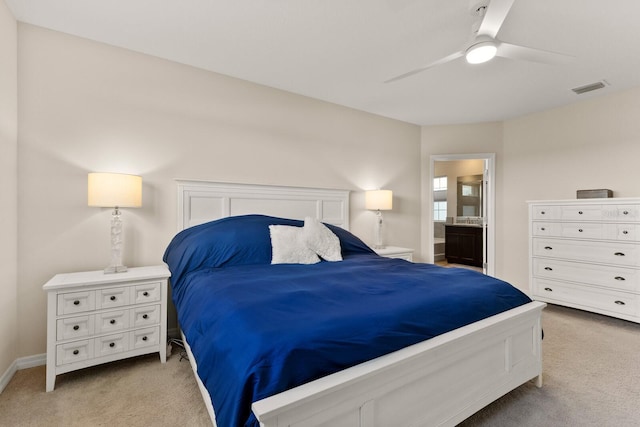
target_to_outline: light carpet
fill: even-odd
[[[591,313],[555,306],[548,306],[543,313],[543,325],[545,336],[543,343],[544,385],[539,389],[530,381],[482,410],[461,424],[465,427],[478,426],[494,427],[573,426],[624,427],[640,426],[640,325]],[[161,364],[156,354],[90,368],[58,376],[55,392],[45,393],[45,366],[20,370],[0,396],[0,426],[208,426],[210,422],[188,361],[180,359],[179,352],[175,350],[165,365]]]

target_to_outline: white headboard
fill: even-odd
[[[246,184],[228,183],[188,180],[177,180],[178,198],[178,231],[213,220],[231,216],[250,214],[261,214],[279,217],[303,220],[308,215],[323,222],[349,229],[349,190],[343,190]]]

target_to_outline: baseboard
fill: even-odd
[[[46,364],[46,354],[41,354],[37,355],[28,356],[16,359],[7,369],[0,378],[0,394],[4,390],[18,370],[23,369],[44,365]]]
[[[0,378],[0,394],[4,390],[17,371],[17,361],[13,361],[10,365]]]

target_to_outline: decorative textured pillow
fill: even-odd
[[[342,259],[340,241],[338,237],[326,226],[315,218],[310,217],[306,217],[304,223],[303,232],[303,236],[307,246],[322,258],[327,261],[341,261]]]
[[[320,260],[316,253],[308,247],[303,236],[303,227],[299,227],[282,225],[269,225],[272,249],[272,259],[271,264],[313,264],[319,262]]]

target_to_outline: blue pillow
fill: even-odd
[[[163,259],[168,265],[172,275],[171,282],[177,285],[183,277],[190,272],[204,268],[213,268],[237,265],[264,264],[271,264],[272,256],[272,249],[269,229],[269,225],[286,225],[303,227],[304,221],[260,215],[245,215],[228,217],[191,227],[180,232],[172,239],[165,252]],[[343,256],[353,253],[374,253],[369,247],[354,235],[339,227],[326,224],[340,239]]]

